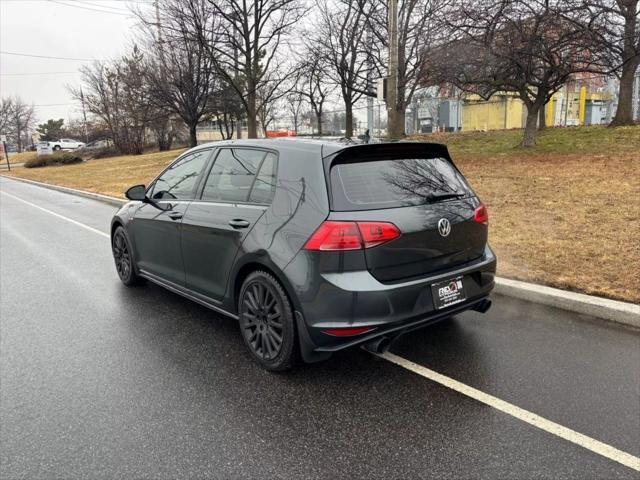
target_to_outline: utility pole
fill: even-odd
[[[373,74],[373,62],[371,58],[372,42],[373,38],[371,30],[371,25],[369,21],[367,21],[366,30],[367,60],[367,90],[370,91],[373,89],[372,72]],[[369,94],[367,97],[367,128],[371,137],[374,133],[374,106],[373,97]]]
[[[154,4],[155,4],[156,21],[157,33],[157,44],[159,51],[161,63],[161,71],[164,71],[164,68],[166,68],[164,54],[164,50],[162,37],[161,26],[161,22],[159,2],[158,0],[155,0]]]
[[[82,87],[80,87],[80,92],[81,98],[82,108],[84,123],[85,143],[88,143],[89,141],[88,137],[87,120],[86,112],[85,103]]]
[[[389,140],[399,139],[399,131],[397,109],[397,92],[398,70],[398,9],[397,0],[388,0],[388,9],[389,59],[387,89],[387,111],[388,115],[387,136]]]

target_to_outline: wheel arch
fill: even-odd
[[[125,228],[123,223],[120,219],[116,217],[112,222],[110,230],[110,236],[112,239],[116,229],[119,227]]]
[[[291,285],[284,274],[276,265],[264,258],[257,257],[249,259],[236,267],[235,273],[229,286],[229,302],[232,304],[233,312],[237,313],[237,306],[242,285],[247,276],[255,271],[264,271],[274,277],[282,286],[294,311],[301,309],[299,303]]]

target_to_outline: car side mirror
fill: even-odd
[[[129,188],[125,193],[126,198],[130,200],[137,201],[146,201],[146,189],[144,185],[136,185]]]

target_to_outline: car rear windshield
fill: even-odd
[[[334,211],[367,210],[417,205],[436,202],[458,197],[462,198],[472,193],[465,179],[447,158],[412,158],[408,159],[380,160],[344,163],[332,166],[331,172],[331,183]]]

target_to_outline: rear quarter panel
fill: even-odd
[[[226,302],[228,309],[235,311],[235,281],[239,272],[248,264],[256,264],[263,265],[276,273],[288,291],[295,307],[298,308],[296,296],[292,294],[291,286],[283,271],[303,246],[313,232],[329,214],[329,203],[321,156],[321,149],[298,148],[292,143],[291,147],[278,147],[278,163],[277,186],[273,201],[248,235],[237,254],[227,288]]]

